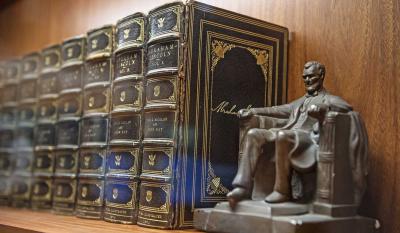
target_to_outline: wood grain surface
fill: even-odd
[[[370,166],[369,187],[361,208],[361,213],[368,216],[378,218],[381,222],[383,233],[400,233],[400,136],[399,130],[400,114],[400,23],[400,2],[395,0],[279,0],[245,0],[203,0],[203,2],[288,27],[290,32],[289,59],[289,101],[304,94],[301,76],[304,63],[309,60],[319,60],[327,66],[326,87],[331,93],[341,96],[350,103],[362,114],[368,130],[370,143]],[[0,59],[23,55],[28,52],[38,50],[49,44],[58,43],[66,38],[84,33],[88,30],[107,23],[115,23],[117,19],[137,11],[145,12],[154,7],[170,1],[160,0],[139,0],[135,1],[123,0],[116,1],[94,0],[65,0],[61,1],[47,0],[20,0],[4,5],[0,11]]]
[[[195,230],[161,230],[141,227],[136,225],[129,225],[109,223],[104,221],[101,221],[82,219],[72,216],[62,216],[53,214],[49,212],[40,212],[28,210],[5,208],[0,208],[0,232],[5,233],[32,233],[36,232],[47,233],[104,233],[108,232],[117,233],[175,233],[201,233]]]

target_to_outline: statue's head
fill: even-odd
[[[312,94],[316,92],[316,91],[320,91],[323,87],[323,83],[325,75],[325,66],[322,64],[316,61],[308,61],[304,66],[303,74],[303,78],[305,86],[305,89],[308,94]]]

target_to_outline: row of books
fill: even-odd
[[[279,104],[286,101],[286,81],[287,29],[197,2],[174,2],[156,8],[147,14],[136,13],[121,19],[117,23],[88,31],[86,35],[74,37],[21,58],[0,62],[0,121],[0,204],[37,209],[51,209],[58,214],[73,214],[79,217],[161,228],[191,227],[194,208],[213,206],[216,202],[224,200],[236,171],[238,156],[238,122],[234,113],[241,108]]]

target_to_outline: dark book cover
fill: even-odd
[[[144,118],[144,143],[139,206],[138,225],[161,228],[192,227],[193,208],[210,207],[225,199],[237,170],[238,158],[239,122],[236,113],[241,109],[275,105],[285,103],[287,92],[287,54],[288,32],[286,28],[197,2],[190,2],[186,5],[178,2],[162,6],[149,12],[149,40],[147,48],[147,73],[146,98]]]

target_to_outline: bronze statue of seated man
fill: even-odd
[[[289,201],[291,197],[291,192],[290,181],[293,170],[299,173],[309,172],[315,170],[317,158],[320,123],[324,120],[325,115],[328,111],[332,111],[346,113],[352,111],[352,107],[341,98],[330,94],[324,88],[323,83],[325,75],[325,69],[324,65],[318,62],[312,61],[305,64],[302,78],[305,85],[306,94],[302,97],[288,104],[278,106],[261,108],[255,108],[248,110],[241,110],[238,114],[240,119],[245,119],[255,115],[268,116],[278,118],[284,118],[288,119],[287,124],[281,128],[263,129],[256,128],[248,130],[244,137],[243,145],[243,155],[240,161],[237,174],[233,182],[234,189],[226,195],[232,208],[240,201],[250,197],[254,175],[259,158],[265,145],[273,147],[273,142],[275,145],[275,150],[270,159],[275,161],[276,174],[273,192],[266,197],[265,201],[271,203],[277,203]]]

